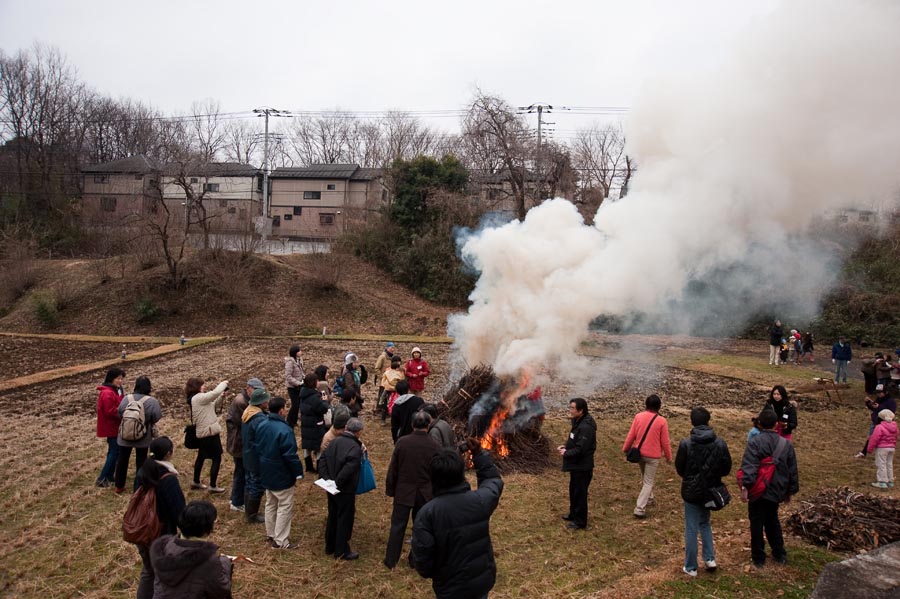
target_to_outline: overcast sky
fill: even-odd
[[[722,1],[596,0],[585,2],[478,1],[432,2],[419,0],[310,2],[161,0],[140,3],[126,0],[0,0],[0,47],[9,54],[39,42],[58,47],[77,68],[82,79],[100,92],[142,100],[168,113],[187,112],[193,100],[219,99],[223,111],[236,112],[266,105],[289,110],[322,110],[381,111],[391,109],[415,111],[457,110],[465,107],[476,88],[501,96],[515,106],[538,102],[577,107],[628,107],[647,76],[660,70],[675,72],[711,62],[739,28],[752,27],[754,18],[771,10],[778,0],[755,2]],[[575,128],[603,115],[573,115],[558,111],[554,118],[561,142]],[[456,130],[458,116],[429,120],[445,130]]]

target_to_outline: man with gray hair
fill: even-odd
[[[385,488],[387,496],[394,498],[390,532],[384,562],[386,567],[393,569],[399,561],[411,510],[414,521],[420,508],[432,499],[432,489],[430,469],[431,460],[440,448],[436,441],[429,435],[428,430],[431,423],[431,416],[423,411],[415,413],[412,420],[413,432],[399,439],[395,447],[388,470]],[[414,567],[414,557],[410,552],[409,560],[410,566]]]
[[[355,518],[355,501],[364,447],[359,438],[364,427],[362,420],[355,418],[350,418],[343,433],[334,439],[322,453],[318,460],[318,471],[321,478],[334,481],[339,492],[337,495],[328,494],[328,514],[326,526],[325,545],[326,554],[345,560],[354,560],[359,558],[359,554],[351,550],[349,543]]]

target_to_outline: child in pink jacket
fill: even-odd
[[[897,424],[894,420],[895,414],[886,408],[877,413],[880,421],[869,438],[868,452],[874,454],[876,465],[876,475],[877,481],[871,485],[878,488],[893,488],[894,484],[893,469],[893,459],[898,437],[898,429]]]

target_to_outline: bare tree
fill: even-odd
[[[220,104],[217,100],[208,99],[202,102],[194,102],[192,106],[191,124],[193,148],[203,162],[213,162],[225,145],[226,139],[226,133],[224,125],[220,118]]]
[[[625,138],[621,126],[615,125],[600,126],[596,125],[579,131],[573,144],[573,157],[576,167],[581,174],[582,194],[594,210],[615,191],[619,191],[619,197],[623,197],[627,191],[627,186],[634,168],[633,160],[625,153]]]
[[[303,165],[318,164],[335,164],[349,161],[350,149],[355,119],[349,112],[335,111],[321,116],[296,118],[290,130],[288,141],[298,162]]]
[[[225,138],[223,150],[224,155],[227,160],[246,164],[260,164],[262,160],[260,153],[262,149],[262,133],[256,121],[250,123],[246,121],[233,121],[225,127]]]

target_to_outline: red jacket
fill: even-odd
[[[409,389],[410,393],[417,393],[425,390],[425,379],[430,373],[428,363],[422,359],[417,360],[411,359],[406,363],[405,370],[406,379],[409,385]]]
[[[105,438],[110,437],[117,437],[120,421],[118,410],[122,398],[117,389],[104,385],[96,387],[100,392],[97,403],[97,437]]]

